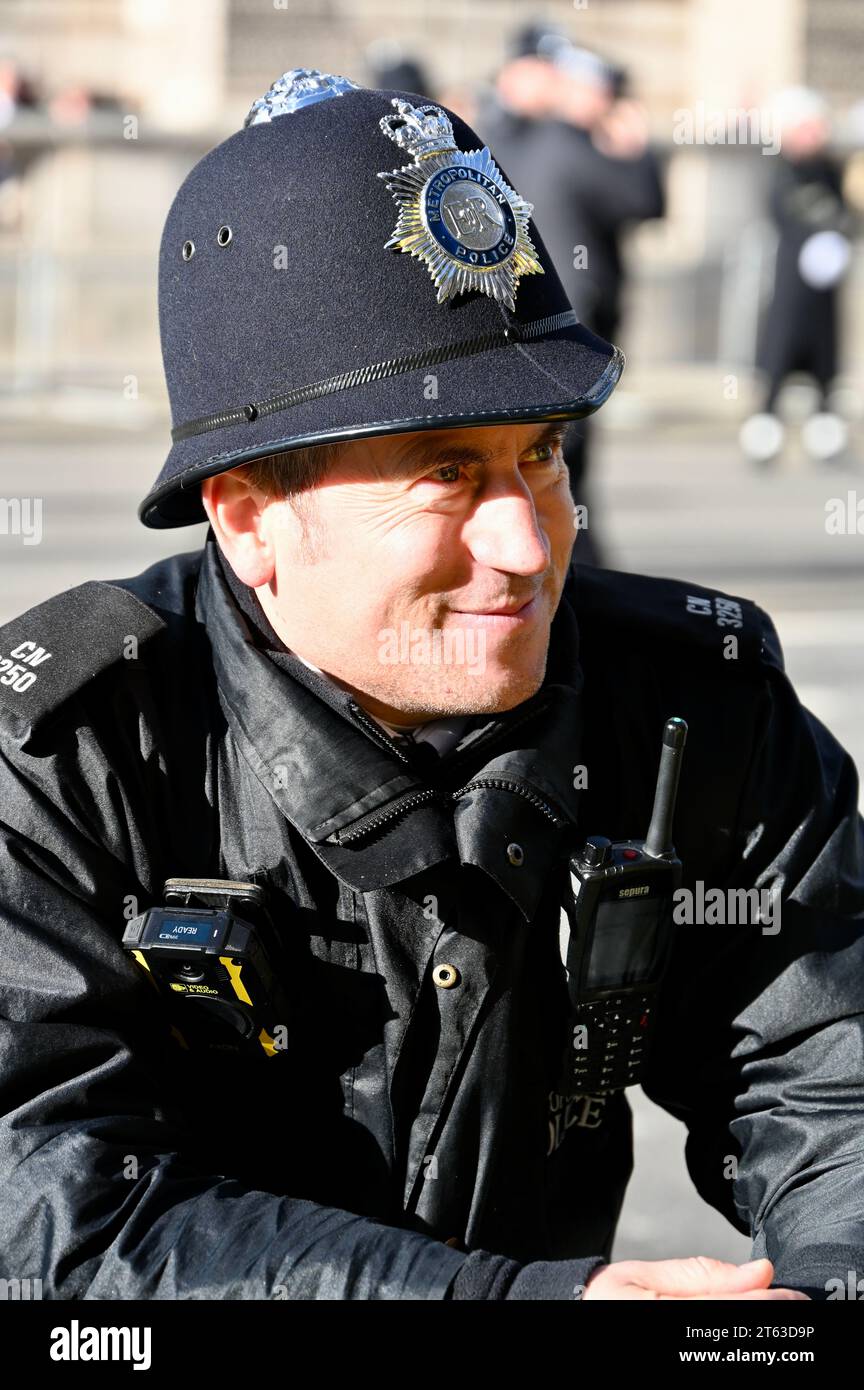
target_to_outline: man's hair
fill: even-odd
[[[332,465],[345,448],[344,440],[267,455],[244,465],[239,469],[248,483],[255,488],[264,492],[268,499],[280,500],[292,498],[317,486],[327,475]]]
[[[320,532],[315,524],[314,489],[325,479],[334,463],[345,448],[344,440],[267,455],[242,466],[238,470],[250,486],[264,493],[268,500],[287,500],[300,521],[304,556],[311,563],[323,553],[320,546]]]

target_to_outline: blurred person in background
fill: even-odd
[[[773,288],[757,344],[756,367],[765,378],[764,397],[760,410],[743,423],[740,434],[741,448],[751,461],[763,467],[776,459],[782,450],[786,431],[778,412],[778,401],[787,378],[794,372],[805,372],[815,381],[819,395],[818,407],[802,427],[802,444],[813,459],[838,458],[845,450],[848,437],[847,423],[829,408],[829,394],[838,370],[839,302],[842,284],[849,266],[855,215],[844,199],[842,164],[828,153],[831,130],[826,103],[816,92],[796,86],[780,93],[774,101],[774,114],[780,136],[780,153],[772,162],[768,205],[778,234]]]
[[[533,218],[545,240],[571,302],[582,320],[602,337],[617,343],[626,273],[621,243],[627,227],[664,215],[664,197],[658,162],[648,145],[648,125],[641,107],[625,95],[626,74],[593,52],[573,45],[559,30],[536,25],[519,32],[496,81],[494,103],[478,116],[480,128],[504,170],[534,203]],[[589,422],[581,420],[568,432],[565,451],[574,499],[588,508],[588,525],[583,537],[579,563],[604,563],[597,533],[596,508],[588,503]]]
[[[36,110],[42,103],[34,82],[21,69],[16,59],[4,55],[0,60],[0,127],[6,126],[23,110]]]
[[[431,80],[421,61],[408,53],[397,40],[379,37],[367,46],[365,57],[370,76],[370,86],[381,89],[396,90],[418,94],[431,99],[434,95]]]

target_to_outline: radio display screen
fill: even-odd
[[[660,928],[671,905],[671,897],[664,895],[624,900],[603,900],[598,906],[586,984],[589,989],[629,987],[651,980],[655,973],[658,942],[661,938]]]

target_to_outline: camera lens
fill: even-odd
[[[184,982],[196,982],[204,979],[204,972],[195,964],[190,962],[180,963],[175,972],[178,978]]]

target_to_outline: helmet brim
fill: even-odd
[[[154,486],[139,506],[139,518],[148,528],[161,529],[206,522],[199,484],[205,478],[277,452],[366,437],[419,431],[585,418],[600,408],[618,384],[626,361],[623,352],[579,325],[565,336],[527,343],[518,341],[502,349],[477,353],[466,359],[446,361],[309,400],[290,408],[212,430],[212,448],[203,459],[201,434],[175,441]],[[406,411],[406,401],[428,401],[428,412]]]

